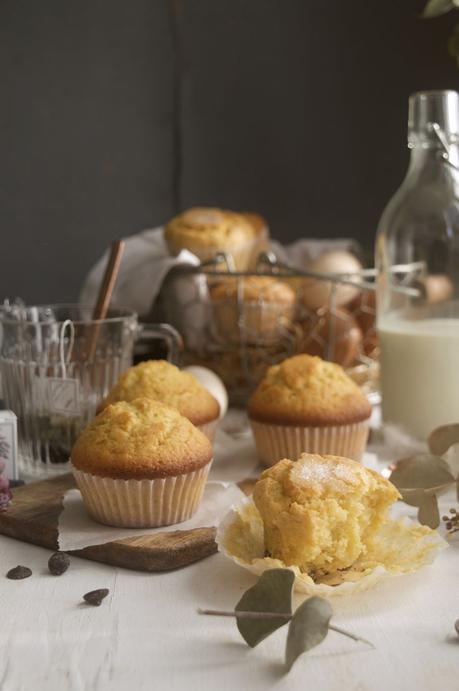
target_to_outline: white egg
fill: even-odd
[[[220,406],[220,419],[224,416],[228,407],[228,396],[227,391],[220,377],[211,370],[205,367],[194,365],[193,365],[182,368],[193,375],[214,397],[218,402]]]
[[[358,275],[354,275],[362,270],[362,266],[358,259],[349,252],[341,250],[327,251],[307,265],[306,269],[312,271],[323,274],[338,274],[345,273],[351,275],[347,278],[358,283],[362,278]],[[332,291],[332,283],[324,280],[306,279],[303,284],[303,301],[306,307],[310,309],[317,309],[329,303]],[[334,295],[334,302],[335,306],[342,306],[348,304],[359,293],[359,288],[351,285],[336,284],[336,289]]]

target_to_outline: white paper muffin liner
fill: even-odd
[[[200,243],[195,243],[188,238],[182,242],[180,238],[178,241],[170,241],[166,240],[171,253],[178,254],[182,249],[186,249],[195,255],[202,262],[207,261],[214,258],[217,253],[223,251],[231,256],[234,262],[236,271],[247,271],[249,268],[253,259],[254,252],[260,241],[257,235],[252,236],[243,241],[236,242],[223,248],[220,244],[209,244],[204,246]]]
[[[381,559],[382,563],[362,571],[350,570],[345,581],[335,585],[324,583],[316,583],[296,566],[287,566],[281,560],[265,557],[263,522],[250,496],[231,509],[221,521],[217,530],[216,539],[219,551],[236,564],[258,576],[267,570],[275,568],[290,568],[295,575],[294,590],[311,596],[316,595],[329,599],[366,591],[374,587],[379,582],[416,571],[432,563],[438,552],[448,546],[447,542],[437,533],[407,518],[398,521],[388,520],[380,529],[380,541],[382,548]],[[230,532],[242,517],[244,523],[239,540]],[[394,559],[394,566],[389,565],[391,555]]]
[[[263,464],[270,466],[284,458],[297,459],[303,452],[324,455],[337,455],[360,461],[364,452],[368,438],[369,424],[368,420],[353,424],[324,427],[305,427],[301,426],[268,424],[250,420],[258,455]]]
[[[217,417],[216,419],[206,423],[200,425],[196,425],[197,427],[209,440],[212,444],[214,441],[215,435],[219,420]]]
[[[171,477],[138,480],[134,479],[125,480],[101,477],[80,471],[72,465],[72,471],[81,494],[87,511],[94,520],[107,525],[136,528],[164,526],[182,522],[190,518],[196,511],[201,501],[206,481],[212,462],[193,472]]]

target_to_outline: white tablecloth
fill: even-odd
[[[456,691],[459,687],[459,638],[454,631],[454,620],[459,618],[459,542],[440,553],[433,565],[416,574],[388,581],[373,591],[334,604],[334,622],[374,642],[375,650],[331,632],[324,643],[298,660],[289,675],[284,677],[282,666],[286,629],[282,629],[252,650],[243,643],[232,619],[201,616],[196,613],[197,606],[231,610],[243,592],[255,582],[252,576],[218,554],[183,569],[163,574],[147,574],[109,567],[73,557],[69,571],[59,578],[47,573],[48,551],[0,536],[0,562],[3,573],[18,563],[32,567],[33,576],[23,581],[12,581],[0,576],[0,691],[15,691],[158,690],[255,691],[267,688],[324,691]],[[80,601],[84,592],[106,586],[111,592],[100,607],[90,607]]]

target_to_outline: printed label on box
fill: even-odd
[[[78,415],[80,412],[79,389],[79,381],[75,379],[48,378],[49,394],[49,406],[51,412],[73,415]]]
[[[40,408],[49,413],[61,414],[71,416],[78,416],[80,413],[80,401],[79,380],[70,378],[46,377],[40,377],[36,376],[34,384],[34,394],[36,402]]]
[[[0,411],[0,458],[5,464],[4,472],[9,479],[18,479],[17,449],[17,439],[16,416],[10,411]]]

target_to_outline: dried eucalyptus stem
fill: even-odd
[[[230,611],[207,609],[198,608],[198,613],[202,615],[206,615],[226,617],[250,619],[271,619],[280,618],[285,619],[286,622],[292,619],[293,615],[287,613],[248,611]],[[366,639],[339,627],[329,624],[328,628],[357,642],[362,642],[374,648],[374,645]]]

